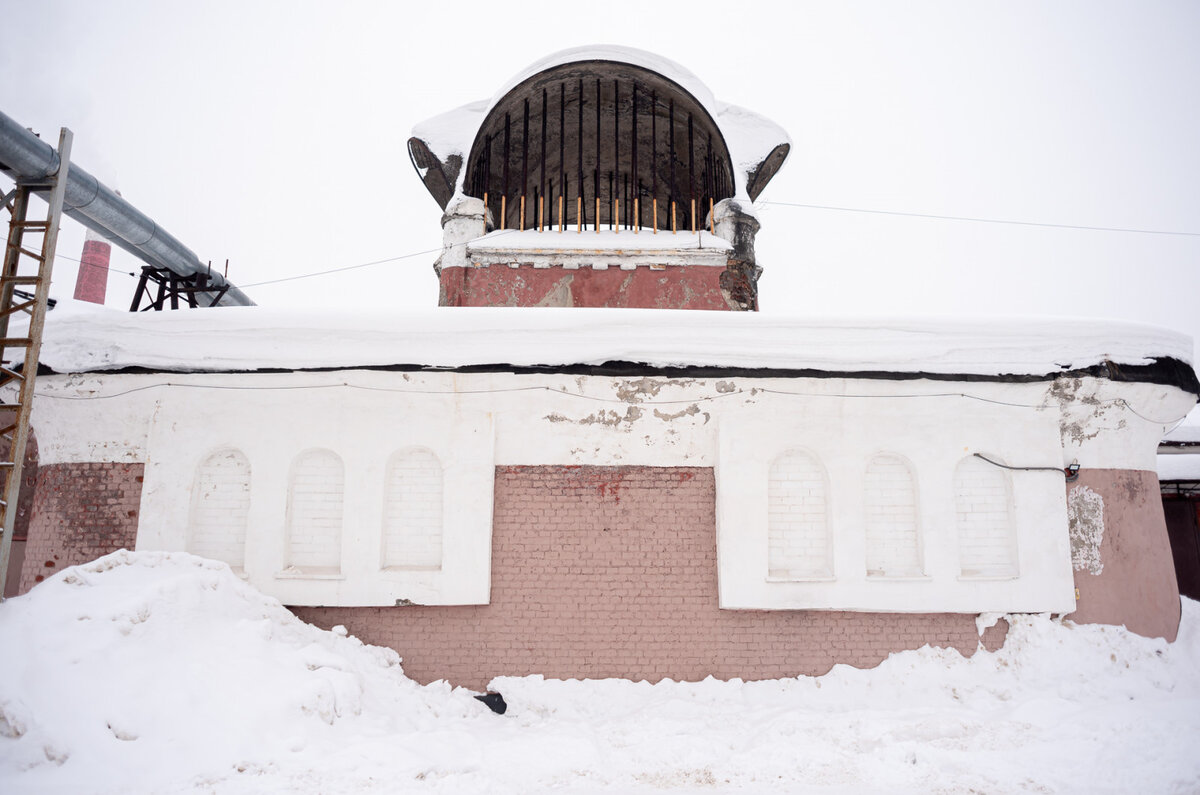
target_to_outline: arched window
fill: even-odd
[[[880,577],[897,576],[919,576],[923,574],[920,545],[914,475],[908,462],[895,454],[879,454],[869,461],[865,476],[866,566],[868,576]]]
[[[213,452],[200,463],[195,475],[190,509],[187,550],[193,554],[225,562],[233,569],[239,570],[244,567],[246,534],[250,501],[250,463],[243,453],[233,448],[225,448]]]
[[[386,475],[383,538],[383,566],[390,568],[440,568],[442,564],[442,526],[443,472],[440,462],[432,452],[424,449],[410,449],[398,453],[390,460]]]
[[[768,572],[770,577],[785,579],[825,578],[832,575],[831,550],[828,515],[826,479],[824,469],[816,457],[806,452],[791,451],[777,457],[770,468],[768,491]]]
[[[1011,481],[1008,472],[975,456],[970,456],[961,460],[956,468],[954,480],[957,530],[961,575],[965,577],[1012,577],[1018,574],[1015,534],[1011,510]]]
[[[320,449],[303,452],[293,462],[289,487],[287,522],[287,546],[285,567],[296,569],[298,573],[323,574],[340,573],[344,491],[344,468],[340,456],[329,450]]]

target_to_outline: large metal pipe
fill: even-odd
[[[205,305],[228,283],[229,288],[218,302],[219,306],[254,305],[253,301],[218,272],[211,272],[190,249],[78,165],[72,163],[69,170],[64,212],[88,228],[103,236],[148,264],[158,268],[165,268],[185,277],[200,273],[207,274],[214,289]],[[59,166],[58,151],[0,111],[0,170],[14,180],[34,180],[54,174]]]

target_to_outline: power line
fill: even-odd
[[[885,215],[1000,224],[1051,228],[1117,232],[1160,235],[1200,237],[1200,232],[1186,232],[1098,226],[1090,226],[1020,221],[1013,220],[894,211],[775,201],[760,201],[756,204],[796,207],[800,208]]]
[[[285,282],[352,270],[441,252],[455,247],[468,245],[481,238],[476,238],[470,241],[454,244],[448,247],[441,247],[414,252],[374,261],[309,273],[241,285],[243,289]],[[511,233],[516,230],[509,229],[490,233],[496,237]]]
[[[1074,225],[987,218],[895,211],[776,201],[763,200],[754,203],[761,205],[779,206],[845,212],[985,223],[1028,226],[1045,228],[1116,232],[1159,235],[1200,237],[1200,232],[1188,232],[1100,226]],[[240,285],[242,289],[264,286],[354,270],[442,252],[447,249],[438,247],[357,264],[291,276]],[[136,278],[136,273],[105,266],[109,271],[118,272]],[[60,254],[58,257],[82,264],[81,260]],[[492,235],[506,234],[517,230],[502,230]],[[465,246],[480,238],[464,243],[458,243],[453,246]]]

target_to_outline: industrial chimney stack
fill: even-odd
[[[74,299],[103,305],[105,301],[107,281],[111,251],[111,244],[98,236],[89,228],[86,233],[74,294]]]

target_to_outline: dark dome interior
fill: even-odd
[[[578,224],[580,212],[584,225],[620,223],[622,227],[640,226],[649,228],[654,221],[657,198],[657,228],[672,228],[671,201],[675,202],[677,228],[703,227],[710,205],[734,194],[733,170],[726,144],[712,117],[692,95],[676,83],[648,69],[620,62],[591,60],[557,66],[534,75],[513,88],[490,110],[472,145],[463,186],[465,194],[486,199],[497,228],[538,228],[540,207],[544,224]]]

